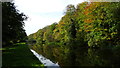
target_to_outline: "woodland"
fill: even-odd
[[[77,67],[86,66],[93,66],[108,67],[112,67],[114,68],[119,67],[120,63],[119,64],[120,58],[120,2],[93,2],[87,3],[89,2],[82,2],[84,3],[79,3],[75,8],[75,6],[71,4],[66,7],[66,11],[64,12],[64,16],[62,17],[58,23],[56,23],[56,22],[43,28],[44,29],[40,29],[35,33],[29,35],[28,38],[29,43],[33,43],[33,42],[35,43],[29,46],[32,50],[33,49],[40,54],[41,54],[55,62],[58,62],[59,64],[62,68],[66,68],[68,66],[79,66]],[[43,23],[45,22],[40,22]]]
[[[2,3],[2,46],[6,48],[6,50],[3,50],[2,48],[3,54],[14,56],[12,55],[15,51],[16,53],[14,54],[18,54],[20,53],[22,55],[20,50],[14,51],[14,48],[9,55],[9,50],[7,50],[11,47],[18,47],[14,44],[18,43],[17,44],[22,42],[26,43],[24,44],[25,48],[28,43],[29,44],[27,47],[34,50],[38,53],[53,61],[54,62],[58,62],[61,68],[66,68],[70,66],[77,66],[77,68],[82,67],[90,67],[94,66],[105,67],[110,67],[115,68],[119,67],[120,63],[120,2],[84,2],[80,3],[76,6],[69,4],[66,8],[64,15],[60,20],[59,22],[56,22],[41,29],[40,29],[36,32],[27,36],[25,31],[24,26],[25,25],[24,20],[27,20],[28,17],[23,13],[21,13],[15,8],[14,3],[10,3],[8,2],[6,3]],[[4,61],[3,59],[4,65],[11,63],[9,62],[23,61],[21,60],[17,60],[13,61],[11,56],[11,58],[6,58]],[[24,48],[21,48],[23,44],[20,45],[21,50],[27,51],[29,49],[25,50],[24,49]],[[8,57],[4,55],[3,55],[3,57]],[[9,60],[6,63],[5,60]],[[39,23],[43,23],[45,22],[41,22]],[[24,53],[28,54],[28,52]]]

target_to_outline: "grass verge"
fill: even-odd
[[[32,67],[32,68],[35,67],[44,68],[44,65],[35,57],[26,44],[27,43],[19,43],[15,44],[15,45],[10,47],[6,47],[1,49],[0,50],[2,50],[2,67],[21,67],[22,66],[31,68],[30,67]]]

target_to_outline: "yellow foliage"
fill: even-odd
[[[63,22],[58,23],[61,24],[61,25],[66,23]]]
[[[86,23],[92,23],[92,20],[91,19],[87,19],[83,21]]]
[[[117,32],[112,32],[111,35],[117,34]]]

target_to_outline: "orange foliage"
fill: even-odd
[[[86,23],[91,23],[92,21],[92,19],[87,19],[83,21]]]
[[[92,12],[88,10],[90,7],[91,6],[85,6],[87,7],[83,10],[85,10],[84,14],[87,15]]]

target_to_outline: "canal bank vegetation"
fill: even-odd
[[[24,29],[24,23],[23,21],[27,19],[27,17],[24,13],[20,13],[19,10],[16,9],[16,7],[13,2],[0,2],[1,5],[2,3],[2,48],[0,48],[0,49],[2,52],[2,68],[20,68],[18,67],[23,68],[23,67],[28,68],[33,68],[35,67],[44,68],[44,65],[33,55],[25,41],[27,40],[27,36],[26,33]]]
[[[44,65],[37,59],[35,55],[33,55],[33,54],[28,47],[29,46],[25,43],[16,43],[18,44],[14,44],[14,46],[12,45],[8,47],[5,47],[1,49],[2,51],[2,68],[7,67],[8,68],[12,68],[17,67],[15,68],[19,67],[23,67],[28,68],[26,67],[33,68],[37,67],[44,68]]]
[[[50,25],[38,30],[37,32],[32,34],[28,36],[28,40],[30,41],[35,40],[36,42],[34,45],[28,46],[33,49],[37,52],[54,61],[54,62],[58,62],[58,63],[61,67],[68,66],[103,66],[114,67],[114,68],[119,66],[120,56],[120,12],[120,2],[92,2],[90,3],[86,2],[82,2],[84,3],[79,3],[76,7],[73,5],[71,5],[71,4],[66,7],[66,12],[65,10],[64,15],[58,23],[54,23]],[[43,23],[45,22],[40,22]]]

